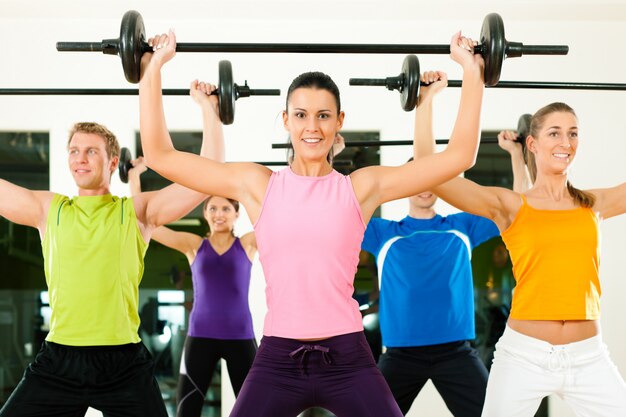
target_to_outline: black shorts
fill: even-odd
[[[62,345],[50,342],[44,342],[34,361],[27,368],[22,379],[0,412],[0,417],[31,417],[36,416],[63,417],[84,416],[88,407],[100,410],[105,417],[167,417],[165,406],[154,373],[154,365],[151,355],[142,343],[114,346],[79,347]]]
[[[429,346],[388,348],[386,352],[380,357],[378,365],[403,413],[406,414],[426,382],[430,379],[449,409],[455,417],[480,417],[484,401],[488,376],[487,371],[477,352],[468,341],[453,342]]]

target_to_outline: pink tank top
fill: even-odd
[[[320,177],[297,176],[289,167],[272,174],[265,195],[260,216],[254,226],[260,259],[266,280],[266,301],[268,309],[264,325],[264,335],[298,339],[324,338],[363,330],[358,304],[353,298],[353,282],[359,259],[360,247],[365,228],[359,204],[354,193],[350,178],[333,170],[330,174]]]

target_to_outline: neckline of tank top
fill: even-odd
[[[229,247],[223,252],[222,253],[218,252],[208,238],[204,238],[206,239],[208,245],[215,254],[219,257],[220,257],[232,250],[236,243],[239,239],[240,238],[236,237],[235,238]]]
[[[78,205],[87,207],[98,206],[110,203],[115,201],[118,197],[114,197],[112,194],[108,193],[106,194],[97,195],[89,196],[74,196],[70,199],[73,204],[78,204]]]
[[[330,173],[320,176],[310,176],[300,175],[294,172],[290,165],[284,169],[288,174],[289,174],[298,179],[310,181],[319,181],[331,178],[337,175],[337,174],[341,175],[333,168]]]
[[[543,209],[537,208],[532,206],[526,201],[523,205],[534,211],[552,213],[562,213],[573,212],[582,209],[590,209],[587,207],[579,206],[579,207],[568,209]]]

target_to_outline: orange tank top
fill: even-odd
[[[512,223],[501,235],[511,257],[516,285],[514,291],[510,317],[519,320],[598,320],[600,316],[599,246],[600,242],[598,216],[589,208],[581,207],[569,210],[543,210],[533,208],[527,204],[526,198],[522,195],[523,203]]]

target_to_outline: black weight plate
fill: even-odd
[[[145,44],[145,29],[142,17],[137,11],[131,10],[124,14],[121,25],[120,31],[119,48],[119,52],[125,76],[128,82],[136,84],[140,81],[141,59],[143,52],[143,44]]]

